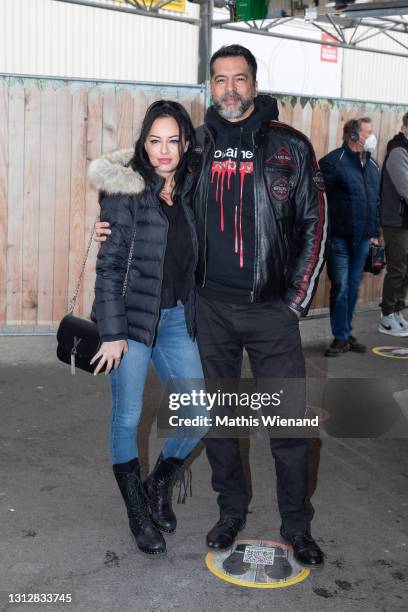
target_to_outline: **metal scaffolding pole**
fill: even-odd
[[[208,106],[209,98],[210,70],[209,65],[212,52],[212,34],[213,12],[213,0],[205,0],[200,5],[200,18],[199,35],[198,58],[199,56],[198,67],[197,82],[200,83],[205,84],[206,98],[206,103]]]
[[[225,24],[218,25],[217,22],[213,22],[213,26],[222,29],[238,32],[247,33],[255,33],[262,36],[266,36],[278,38],[286,40],[298,41],[312,44],[323,45],[342,48],[345,49],[353,50],[398,57],[408,58],[408,54],[395,51],[391,51],[358,46],[353,44],[339,42],[325,41],[310,39],[305,37],[288,35],[280,33],[266,31],[264,30],[255,30],[243,27],[237,27],[234,25],[223,25]]]
[[[337,42],[316,40],[301,36],[293,36],[270,30],[276,26],[296,18],[292,16],[285,19],[271,19],[270,23],[259,26],[246,22],[247,27],[237,27],[229,20],[213,20],[213,6],[225,6],[224,0],[189,0],[200,5],[200,19],[159,13],[157,7],[164,7],[170,0],[163,0],[153,9],[151,3],[148,7],[145,0],[137,0],[125,6],[103,3],[97,0],[53,0],[54,2],[69,3],[88,7],[97,8],[195,25],[199,27],[199,60],[197,76],[197,82],[206,86],[206,101],[209,102],[209,84],[210,80],[209,63],[212,51],[212,28],[228,29],[232,31],[249,33],[314,44],[331,46],[346,49],[397,57],[407,58],[408,54],[395,50],[378,49],[361,46],[360,43],[381,33],[386,35],[402,48],[406,49],[406,44],[390,36],[388,32],[404,33],[408,36],[408,22],[400,21],[386,17],[373,21],[376,16],[374,10],[387,8],[387,15],[391,8],[399,9],[399,14],[405,14],[408,6],[408,0],[398,0],[391,3],[373,3],[368,6],[373,12],[367,13],[370,17],[365,21],[355,9],[367,8],[365,4],[359,4],[344,11],[342,18],[334,16],[330,13],[317,15],[308,21],[319,29],[328,32],[320,23],[330,23],[341,37]],[[367,35],[367,30],[358,36],[356,34],[359,27],[371,28],[378,31],[373,34]],[[345,31],[350,28],[354,28],[354,33],[347,42]],[[146,8],[133,8],[141,2]]]

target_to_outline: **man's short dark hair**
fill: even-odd
[[[343,131],[343,141],[346,142],[352,138],[352,134],[360,131],[362,123],[371,123],[371,118],[367,117],[363,117],[358,119],[352,119],[348,121],[344,124]]]
[[[402,119],[402,123],[404,127],[408,127],[408,112],[404,114]]]
[[[231,45],[223,46],[213,54],[210,60],[210,75],[212,78],[214,74],[213,65],[216,60],[220,58],[231,57],[238,57],[242,56],[246,61],[248,65],[253,78],[254,83],[256,81],[257,69],[257,63],[255,58],[253,54],[246,48],[238,44],[233,44]]]

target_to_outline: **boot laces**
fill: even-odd
[[[188,493],[191,498],[192,496],[192,473],[191,468],[187,467],[183,469],[178,469],[175,481],[175,486],[178,487],[179,491],[177,500],[177,504],[185,504]]]
[[[147,502],[147,496],[145,492],[141,482],[138,482],[132,489],[131,493],[131,497],[133,497],[132,493],[134,493],[134,498],[136,502],[131,509],[131,514],[132,518],[136,520],[139,525],[144,525],[152,522]]]

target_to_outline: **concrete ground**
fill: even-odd
[[[107,446],[109,397],[106,379],[79,372],[75,378],[54,358],[56,343],[53,337],[4,337],[0,338],[0,395],[1,417],[0,448],[1,481],[0,486],[0,612],[12,610],[108,612],[188,612],[252,610],[309,611],[406,611],[408,598],[408,445],[403,428],[388,437],[373,439],[322,438],[311,443],[311,464],[315,475],[312,502],[315,509],[313,533],[326,554],[326,566],[295,586],[279,589],[250,589],[227,584],[210,573],[205,566],[205,533],[218,518],[205,452],[200,452],[193,463],[193,497],[184,505],[176,506],[179,523],[176,535],[167,537],[168,553],[163,559],[148,558],[138,552],[128,529],[124,508],[112,476]],[[327,319],[310,319],[301,323],[309,374],[314,377],[355,378],[369,377],[381,381],[395,381],[395,396],[403,411],[407,411],[408,361],[380,358],[370,352],[365,355],[347,354],[330,362],[321,355],[330,337]],[[266,439],[252,437],[250,447],[253,499],[244,537],[279,539],[279,519],[274,493],[275,476]],[[140,435],[141,455],[145,471],[154,461],[162,443],[155,435],[154,408],[161,393],[153,372],[146,388],[145,410]],[[399,341],[376,333],[377,313],[363,313],[356,318],[357,336],[371,347],[381,345],[408,345],[408,338]],[[72,604],[9,604],[9,593],[72,593]]]

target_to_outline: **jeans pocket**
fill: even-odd
[[[290,316],[298,322],[299,322],[299,318],[297,314],[282,300],[280,300],[280,303],[282,308],[286,313],[286,314]]]

